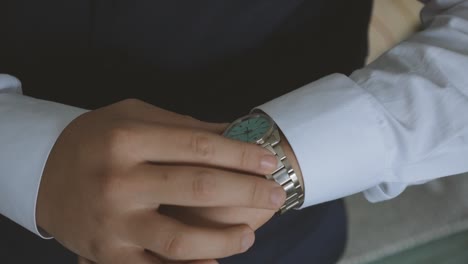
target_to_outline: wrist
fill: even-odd
[[[283,150],[295,173],[304,191],[304,183],[302,173],[299,164],[292,148],[287,139],[281,131],[282,130],[279,130],[281,138],[280,145]]]

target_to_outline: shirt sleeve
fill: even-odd
[[[38,229],[35,218],[36,202],[43,169],[49,153],[58,137],[65,127],[75,118],[85,112],[84,110],[51,102],[40,100],[22,95],[21,84],[17,79],[10,75],[0,74],[0,213],[38,235],[42,236]]]
[[[362,192],[369,201],[375,202],[397,197],[407,186],[423,183],[436,178],[468,172],[468,0],[434,0],[425,2],[421,15],[425,29],[394,47],[371,64],[347,77],[339,74],[328,76],[258,107],[274,118],[295,152],[304,177],[305,193],[304,207]]]

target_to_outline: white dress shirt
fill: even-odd
[[[305,207],[364,191],[368,201],[380,201],[398,196],[408,185],[423,183],[436,178],[468,172],[468,0],[432,0],[427,2],[422,14],[425,30],[402,42],[368,66],[355,72],[349,77],[338,74],[331,75],[305,86],[259,107],[273,117],[290,143],[296,155],[304,177],[305,187]],[[35,219],[35,206],[43,168],[52,147],[64,127],[86,110],[40,100],[22,95],[20,82],[12,76],[0,74],[0,213],[39,235]]]

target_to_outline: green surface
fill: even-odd
[[[264,134],[268,131],[271,126],[269,120],[262,116],[256,116],[251,118],[247,119],[236,125],[231,128],[226,134],[227,137],[241,141],[254,143],[255,142],[264,136]]]
[[[438,240],[432,241],[422,245],[403,251],[399,253],[367,264],[443,264],[468,264],[468,231],[464,231]]]

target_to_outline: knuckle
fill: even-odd
[[[131,107],[144,103],[141,100],[133,98],[127,98],[129,99],[125,99],[119,102],[118,104],[124,108]]]
[[[201,132],[192,132],[190,143],[192,151],[197,157],[203,160],[209,160],[213,157],[214,153],[214,148],[213,143],[208,134]]]
[[[175,259],[183,259],[185,254],[186,254],[186,251],[184,247],[184,242],[182,234],[180,232],[176,232],[178,233],[171,234],[165,242],[164,245],[163,254],[167,257]]]
[[[214,198],[214,192],[216,188],[217,183],[216,182],[216,178],[211,171],[206,170],[202,170],[198,172],[198,173],[194,178],[192,184],[192,189],[193,197],[195,200],[202,201],[209,201]]]
[[[250,150],[246,144],[242,144],[241,147],[240,155],[240,159],[239,160],[240,164],[239,164],[241,168],[249,168],[250,160]]]
[[[108,153],[112,158],[114,155],[126,153],[125,151],[131,141],[134,137],[136,132],[135,133],[136,128],[132,123],[123,121],[109,128],[108,132],[104,137],[105,145],[109,153]]]
[[[253,181],[251,185],[250,186],[250,190],[249,195],[250,193],[249,200],[250,204],[253,205],[257,204],[259,200],[261,197],[262,191],[260,185],[258,181]]]
[[[124,122],[120,122],[119,124],[112,127],[109,131],[109,135],[108,135],[110,140],[109,142],[113,144],[118,144],[124,142],[130,138],[133,134],[134,130],[131,124]]]

